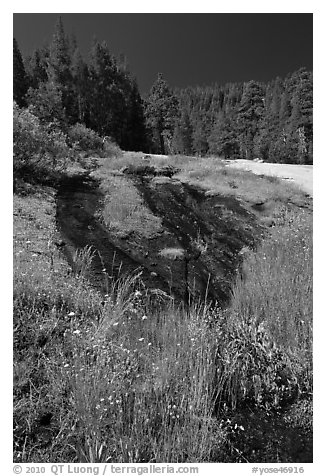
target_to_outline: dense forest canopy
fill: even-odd
[[[118,59],[111,53],[106,43],[94,40],[87,61],[81,56],[76,39],[65,34],[61,18],[59,17],[51,43],[35,50],[31,56],[23,58],[15,38],[13,51],[14,71],[13,95],[15,103],[21,108],[26,108],[43,123],[54,123],[60,132],[66,135],[71,127],[79,123],[102,137],[107,136],[125,150],[167,154],[215,155],[231,159],[240,158],[251,159],[258,158],[271,162],[312,164],[313,124],[313,87],[312,72],[302,68],[283,79],[279,77],[267,83],[253,81],[220,85],[188,87],[184,89],[172,89],[160,72],[147,97],[141,97],[136,80],[128,70],[126,59],[123,55]]]

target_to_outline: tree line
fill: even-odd
[[[254,81],[242,83],[230,83],[223,86],[217,85],[206,87],[190,87],[173,91],[168,86],[161,74],[151,89],[146,105],[145,114],[151,133],[151,149],[159,153],[172,153],[204,156],[208,154],[222,156],[229,159],[243,158],[251,160],[257,158],[270,162],[311,164],[313,159],[313,86],[312,73],[302,68],[283,79],[278,78],[266,84]]]
[[[312,72],[302,68],[283,79],[277,78],[267,83],[254,81],[178,89],[171,88],[160,73],[146,97],[141,97],[136,79],[128,70],[126,59],[122,54],[118,59],[110,52],[106,43],[94,40],[86,62],[82,56],[75,38],[66,36],[61,18],[59,18],[50,44],[34,51],[32,55],[23,59],[17,43],[14,38],[14,99],[20,108],[27,108],[42,121],[56,123],[64,133],[72,125],[81,124],[103,137],[107,136],[123,149],[153,153],[196,155],[216,155],[231,159],[238,158],[252,159],[257,158],[272,162],[312,164],[313,124],[313,91]]]
[[[16,40],[14,38],[14,99],[19,107],[29,107],[32,112],[43,121],[56,122],[65,131],[72,125],[79,123],[94,131],[103,137],[108,136],[124,149],[141,150],[146,146],[145,142],[146,138],[144,110],[136,79],[128,72],[124,57],[117,59],[110,52],[105,42],[101,43],[95,39],[90,49],[88,63],[82,56],[75,38],[66,36],[61,18],[59,18],[50,44],[34,51],[32,55],[23,59]]]

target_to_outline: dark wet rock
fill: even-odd
[[[66,244],[63,240],[58,240],[60,241],[55,241],[54,244],[58,249],[62,249]]]
[[[261,202],[257,202],[252,205],[253,210],[259,211],[263,211],[265,207],[265,202],[263,201],[259,201]]]
[[[156,171],[155,167],[148,165],[143,164],[145,165],[130,165],[122,169],[123,173],[129,175],[138,175],[142,176],[149,175],[155,176],[156,175]]]
[[[45,412],[39,417],[39,421],[38,422],[40,426],[47,426],[51,424],[52,416],[53,418],[53,413],[51,412]]]
[[[181,171],[172,166],[168,165],[160,167],[156,167],[145,164],[139,165],[130,165],[123,168],[121,170],[124,174],[138,176],[167,177],[171,178],[175,174]]]
[[[311,406],[310,402],[300,401],[281,411],[269,411],[262,409],[256,409],[252,411],[248,408],[244,408],[231,415],[226,428],[229,432],[228,436],[230,443],[230,462],[244,462],[257,463],[261,462],[270,463],[285,461],[289,463],[313,463],[313,443],[312,412],[302,409],[303,405]],[[304,414],[308,414],[310,418],[304,418]],[[301,417],[296,418],[296,411]]]
[[[255,214],[251,212],[235,198],[216,195],[207,196],[202,188],[171,180],[158,182],[150,175],[133,174],[130,178],[140,194],[144,203],[154,215],[160,217],[162,224],[161,232],[147,238],[134,232],[124,236],[106,227],[98,217],[104,198],[95,180],[73,177],[62,184],[57,193],[57,226],[66,245],[62,249],[72,266],[75,249],[91,245],[96,250],[91,278],[94,285],[105,291],[105,282],[102,270],[104,266],[114,278],[142,270],[142,280],[147,288],[159,288],[165,292],[172,293],[178,299],[187,301],[191,298],[211,299],[222,305],[227,302],[231,284],[243,258],[239,252],[245,247],[253,248],[261,238],[262,229]]]

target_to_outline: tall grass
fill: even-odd
[[[311,342],[312,310],[312,290],[313,286],[312,269],[312,217],[304,212],[286,213],[283,225],[272,228],[271,236],[264,241],[257,251],[248,255],[244,262],[242,273],[238,278],[233,291],[232,308],[232,313],[240,313],[246,321],[254,319],[257,326],[264,326],[271,334],[276,343],[286,349],[303,349]]]
[[[67,303],[46,311],[45,302],[40,306],[35,295],[32,301],[16,299],[15,314],[21,315],[23,306],[24,331],[16,324],[16,344],[20,351],[21,358],[17,360],[15,370],[17,391],[25,391],[25,397],[18,400],[16,408],[16,421],[17,443],[21,460],[44,460],[42,454],[44,428],[38,424],[45,412],[50,412],[55,420],[51,428],[52,460],[58,460],[59,455],[54,448],[61,449],[59,461],[70,457],[79,462],[150,462],[210,461],[223,442],[222,433],[213,419],[214,340],[201,316],[197,313],[184,314],[172,308],[149,316],[144,315],[140,291],[134,291],[136,277],[119,283],[114,293],[106,297],[105,303],[92,308],[91,319],[85,301],[81,312],[68,312]],[[34,357],[25,351],[22,339],[28,337],[34,345],[43,340],[42,346]],[[23,449],[19,437],[23,432],[28,436]],[[25,374],[27,364],[30,370]]]
[[[68,274],[62,266],[60,255],[54,254],[50,261],[47,251],[51,237],[47,236],[50,215],[42,216],[43,239],[38,242],[39,254],[35,254],[33,264],[30,260],[28,237],[36,223],[37,212],[28,201],[20,201],[20,212],[26,227],[18,228],[25,237],[16,250],[14,282],[14,380],[15,409],[14,414],[15,460],[23,462],[67,461],[86,462],[112,461],[119,462],[175,462],[216,460],[224,443],[224,434],[213,417],[215,340],[206,318],[206,309],[192,309],[187,314],[171,305],[162,310],[147,312],[150,308],[147,293],[143,288],[139,274],[120,279],[108,290],[105,298],[90,288],[86,279],[94,254],[89,247],[75,254],[75,274]]]
[[[198,315],[185,317],[174,310],[146,317],[137,306],[138,293],[135,300],[131,299],[125,311],[113,319],[109,306],[97,329],[84,340],[80,340],[74,354],[74,362],[69,378],[72,382],[72,396],[81,433],[76,451],[80,461],[154,462],[209,461],[223,441],[222,436],[212,418],[213,405],[212,390],[214,352],[208,340],[208,332]],[[89,354],[85,353],[85,348],[90,349]]]
[[[220,387],[228,395],[228,399],[234,407],[249,398],[260,404],[277,407],[298,397],[312,394],[312,221],[311,215],[303,212],[287,213],[281,218],[282,222],[274,228],[270,237],[264,241],[255,253],[249,252],[244,260],[242,274],[237,279],[233,288],[233,296],[228,310],[225,330],[227,337],[221,351],[221,359],[223,370],[223,375],[220,380]]]

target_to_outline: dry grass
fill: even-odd
[[[175,177],[183,182],[197,185],[206,190],[208,194],[220,194],[226,196],[231,196],[251,203],[271,201],[278,201],[285,202],[290,201],[299,205],[305,202],[304,194],[295,187],[289,183],[285,183],[275,177],[271,177],[259,176],[247,171],[228,168],[221,159],[212,157],[206,158],[189,158],[183,162],[179,157],[178,164],[182,170]]]
[[[108,174],[101,180],[101,189],[104,195],[103,207],[101,214],[105,224],[107,226],[119,234],[127,235],[133,232],[147,238],[154,236],[161,231],[161,219],[157,217],[145,206],[142,198],[131,180],[123,176],[112,175]]]
[[[166,249],[162,249],[159,253],[159,255],[165,258],[172,259],[172,260],[175,259],[179,258],[180,259],[184,258],[185,252],[185,250],[181,248],[164,248]]]
[[[98,159],[99,169],[95,172],[98,177],[99,173],[102,177],[109,173],[121,170],[124,167],[131,165],[139,165],[144,164],[144,159],[143,161],[144,154],[140,152],[125,152],[119,156],[112,158],[111,157]]]

